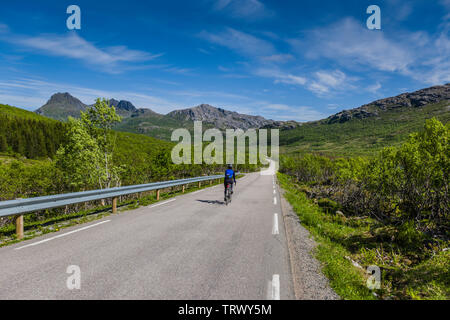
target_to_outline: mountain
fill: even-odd
[[[227,129],[226,128],[246,130],[250,128],[273,128],[290,129],[301,125],[294,121],[279,121],[269,120],[262,117],[242,114],[230,111],[204,104],[192,108],[172,111],[166,115],[159,114],[149,109],[137,108],[130,102],[122,100],[110,99],[109,105],[115,106],[118,114],[123,118],[121,123],[114,128],[119,131],[145,134],[152,137],[169,140],[173,131],[178,128],[186,128],[190,130],[193,128],[193,121],[204,121],[204,129],[209,128]],[[47,103],[35,112],[41,115],[58,120],[66,120],[68,116],[79,117],[80,111],[83,111],[89,106],[84,104],[79,100],[68,93],[57,93],[51,97]]]
[[[233,129],[241,129],[246,130],[250,128],[275,127],[283,125],[283,122],[266,119],[260,116],[253,116],[225,110],[220,108],[217,108],[207,104],[202,104],[192,108],[172,111],[167,116],[183,121],[202,121],[210,124],[214,127],[220,129],[232,128]]]
[[[386,146],[399,145],[407,138],[410,133],[421,130],[426,119],[434,117],[446,124],[450,121],[450,84],[440,85],[375,101],[354,109],[342,111],[322,120],[306,123],[299,127],[281,132],[280,137],[280,144],[283,152],[300,154],[314,152],[333,156],[360,155],[370,155]]]
[[[241,114],[204,104],[191,108],[173,111],[165,115],[159,114],[149,109],[136,108],[133,104],[127,101],[110,100],[110,104],[115,106],[118,113],[123,117],[123,121],[116,126],[115,130],[134,133],[138,133],[161,139],[170,140],[172,132],[178,128],[185,128],[192,131],[193,121],[200,120],[204,122],[203,128],[235,129],[262,128],[280,128],[280,144],[285,152],[311,152],[328,153],[334,156],[338,155],[357,154],[365,155],[386,146],[400,144],[412,132],[420,130],[425,120],[432,117],[436,117],[446,124],[450,118],[450,84],[436,86],[375,101],[350,110],[344,110],[325,119],[301,124],[294,121],[276,121],[257,116]],[[52,96],[45,106],[40,108],[37,113],[53,118],[63,120],[69,115],[78,116],[80,111],[88,107],[67,93],[59,93]]]
[[[83,104],[80,100],[72,96],[68,92],[64,93],[57,93],[51,96],[47,103],[37,110],[36,111],[37,114],[58,120],[67,120],[68,116],[75,117],[79,117],[80,111],[84,111],[87,105]]]
[[[351,110],[345,110],[327,118],[327,123],[345,122],[354,119],[361,119],[379,116],[379,113],[399,108],[419,108],[431,104],[438,103],[444,100],[450,100],[450,84],[439,86],[435,86],[419,90],[412,93],[404,93],[397,96],[378,100]]]
[[[119,101],[114,99],[110,99],[109,102],[109,106],[113,106],[116,108],[116,112],[121,116],[125,118],[130,117],[134,114],[138,112],[138,110],[131,102],[123,100]]]
[[[87,105],[83,103],[78,99],[67,93],[57,93],[51,96],[47,103],[37,110],[35,112],[40,115],[62,121],[66,120],[69,116],[77,118],[80,116],[80,112],[85,110],[88,107],[93,105]],[[117,113],[123,117],[126,118],[136,115],[143,114],[152,110],[146,109],[137,109],[131,102],[123,100],[119,101],[115,99],[109,99],[109,106],[115,106]]]

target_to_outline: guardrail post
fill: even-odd
[[[198,188],[202,187],[201,186],[201,182],[199,180],[198,184]]]
[[[212,180],[209,181],[210,183],[211,186],[213,181]]]
[[[185,191],[185,185],[183,185],[182,188],[182,193],[186,192]]]
[[[156,200],[159,201],[160,197],[160,192],[159,188],[156,192]]]
[[[17,239],[21,240],[22,239],[24,238],[24,224],[23,215],[21,215],[16,218],[16,233]]]
[[[117,197],[114,197],[112,201],[112,213],[115,214],[117,213]]]

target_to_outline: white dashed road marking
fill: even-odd
[[[274,274],[271,282],[272,294],[272,300],[280,300],[280,283],[279,276],[278,274]]]
[[[278,214],[275,213],[274,215],[273,226],[272,233],[273,235],[277,235],[279,234],[278,223]]]

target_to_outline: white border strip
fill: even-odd
[[[175,199],[171,199],[173,200],[169,200],[161,203],[159,203],[148,207],[151,208],[152,208],[162,205],[175,201],[177,200]]]
[[[19,250],[24,248],[34,246],[40,244],[56,239],[75,233],[81,231],[100,225],[111,221],[112,220],[107,220],[95,224],[80,228],[80,229],[75,230],[62,234],[56,236],[40,241],[30,244],[17,248],[15,248],[15,250]]]

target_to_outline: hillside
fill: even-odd
[[[295,153],[316,152],[335,156],[359,154],[370,154],[386,146],[400,144],[410,133],[419,130],[427,118],[436,117],[444,123],[448,122],[450,115],[450,83],[442,86],[436,86],[375,101],[350,110],[344,110],[323,120],[300,124],[294,121],[283,122],[270,120],[257,116],[245,115],[204,104],[191,108],[173,111],[165,115],[159,114],[149,109],[137,108],[130,102],[111,99],[109,104],[115,106],[118,113],[123,117],[123,121],[114,128],[118,131],[142,134],[160,139],[169,140],[173,131],[178,128],[186,128],[192,131],[193,121],[200,120],[204,122],[204,128],[240,128],[245,130],[249,128],[281,128],[280,141],[282,152]],[[63,120],[69,115],[78,116],[79,112],[87,107],[78,100],[67,93],[59,93],[52,96],[48,103],[35,112],[49,117]]]
[[[426,119],[434,117],[446,124],[450,119],[450,83],[446,85],[428,88],[411,93],[405,93],[398,96],[375,101],[351,110],[346,110],[319,121],[307,123],[293,130],[282,131],[280,135],[280,145],[285,153],[298,153],[315,152],[334,156],[345,155],[363,155],[370,154],[387,146],[398,145],[405,140],[410,133],[420,130]]]
[[[18,154],[30,159],[47,158],[45,157],[53,158],[61,143],[64,143],[64,135],[66,131],[66,123],[45,117],[29,111],[7,105],[0,105],[0,152],[6,154]],[[167,150],[172,144],[168,142],[138,134],[117,132],[117,143],[119,150],[119,154],[125,154],[131,150],[136,154],[139,151],[149,154],[162,148]]]
[[[0,105],[0,152],[10,154],[16,153],[31,159],[53,157],[60,144],[64,142],[65,124],[61,122],[38,115],[34,113],[7,105]]]

